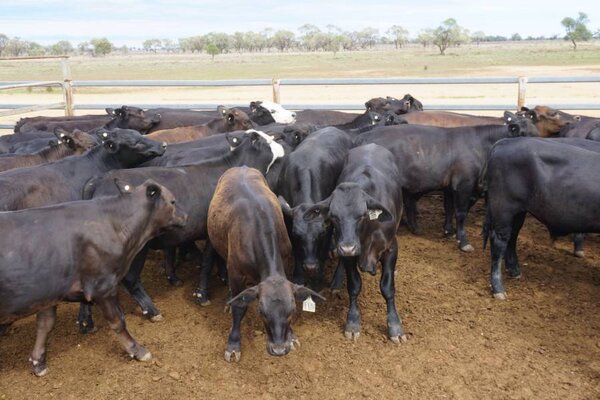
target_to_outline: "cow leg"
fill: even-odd
[[[350,339],[356,341],[360,334],[360,311],[358,305],[358,297],[361,291],[362,281],[360,274],[357,267],[357,257],[342,257],[342,261],[346,270],[347,280],[347,288],[349,296],[349,308],[344,333],[347,339]]]
[[[444,229],[444,233],[446,237],[451,237],[455,234],[455,230],[453,225],[454,207],[453,194],[451,190],[445,190],[443,198],[444,198],[444,210],[445,216]]]
[[[29,360],[32,364],[34,374],[39,377],[46,375],[48,371],[46,361],[46,343],[48,335],[52,330],[54,326],[56,318],[56,306],[55,306],[39,311],[36,316],[37,330],[35,344]]]
[[[465,222],[468,212],[470,201],[471,190],[469,188],[473,185],[460,185],[453,191],[455,209],[457,232],[456,236],[459,248],[465,252],[471,252],[475,249],[469,242],[465,232]]]
[[[217,257],[219,258],[214,248],[208,239],[205,245],[200,268],[199,285],[192,295],[195,298],[196,302],[203,306],[209,305],[210,303],[208,292],[208,284],[210,273]]]
[[[395,303],[395,288],[394,275],[398,252],[397,240],[394,238],[391,248],[384,253],[380,261],[383,267],[380,282],[380,291],[386,302],[387,308],[387,320],[388,336],[393,343],[400,343],[401,340],[406,342],[406,337],[403,330],[402,323],[398,314]]]
[[[129,356],[139,361],[149,361],[152,357],[150,352],[136,341],[127,330],[123,312],[116,295],[95,299],[96,303],[100,308],[111,329],[116,333],[120,343]]]
[[[505,263],[507,271],[509,277],[517,279],[521,276],[520,269],[518,262],[516,247],[517,240],[519,232],[522,227],[526,217],[526,213],[520,213],[514,217],[512,225],[510,239],[508,240],[505,257]]]
[[[241,335],[240,330],[241,322],[245,315],[247,310],[247,306],[231,306],[232,314],[232,328],[228,339],[227,348],[224,354],[225,360],[228,362],[239,362],[241,357]]]
[[[419,198],[415,196],[407,193],[404,196],[404,200],[406,219],[407,226],[411,233],[416,234],[421,234],[421,231],[418,225],[417,220],[417,205],[416,203]]]
[[[585,234],[581,233],[573,234],[574,254],[575,256],[581,258],[585,257],[584,248],[583,250],[583,245],[585,237]]]
[[[165,270],[169,283],[174,286],[183,286],[183,281],[176,275],[175,266],[177,247],[175,246],[169,246],[164,250],[165,254]]]
[[[178,262],[182,262],[189,261],[196,262],[196,260],[201,260],[202,256],[202,252],[199,250],[194,242],[188,242],[178,247],[178,259],[177,257]]]
[[[162,321],[164,319],[160,312],[153,303],[150,297],[145,290],[141,282],[140,276],[143,268],[148,250],[147,244],[136,256],[133,261],[129,270],[121,282],[127,290],[141,307],[142,313],[144,316],[154,322]]]
[[[84,334],[91,333],[95,332],[96,330],[93,319],[92,310],[92,303],[86,302],[80,302],[80,307],[77,320],[77,325],[78,323],[80,333]]]
[[[490,233],[491,255],[491,285],[493,296],[497,299],[503,300],[506,299],[506,293],[502,282],[501,267],[502,261],[505,255],[508,242],[511,236],[511,224],[503,224],[501,225],[495,222],[495,226]]]
[[[303,260],[302,253],[297,245],[296,248],[293,248],[294,258],[294,267],[293,271],[292,282],[299,285],[305,285],[305,275],[303,267]]]
[[[339,259],[338,257],[338,263],[333,276],[332,279],[330,286],[331,290],[335,293],[337,292],[342,288],[344,279],[344,267],[341,260],[341,256]]]

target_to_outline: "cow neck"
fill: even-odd
[[[362,119],[364,119],[367,114],[368,113],[363,113],[354,118],[353,120],[346,123],[345,124],[333,125],[335,128],[343,130],[350,129],[360,129],[359,125],[358,124],[363,122]]]
[[[507,125],[487,125],[479,127],[479,132],[478,136],[489,145],[490,149],[493,144],[502,139],[510,137]]]
[[[152,206],[148,204],[141,205],[139,200],[143,197],[144,202],[146,193],[135,192],[130,194],[122,194],[117,196],[101,197],[96,200],[99,204],[103,212],[111,216],[110,220],[113,228],[119,237],[124,239],[124,246],[125,254],[130,254],[134,257],[146,242],[156,233],[151,229],[152,221]]]
[[[125,167],[118,159],[114,154],[108,152],[104,149],[102,145],[100,145],[87,152],[86,156],[87,158],[93,162],[97,166],[99,171],[107,171],[115,169],[119,169]]]
[[[49,148],[45,148],[34,154],[31,156],[38,156],[43,160],[47,162],[58,160],[74,154],[74,151],[66,145],[62,144],[57,145],[59,146],[50,146]]]
[[[223,118],[220,118],[209,121],[205,126],[214,132],[221,132],[225,130],[226,130],[226,128],[224,124],[224,120]]]

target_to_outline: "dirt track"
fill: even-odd
[[[195,268],[185,264],[179,271],[186,284],[178,289],[169,286],[159,266],[159,253],[146,268],[144,282],[166,319],[156,325],[143,320],[139,311],[125,293],[122,298],[130,332],[153,352],[154,360],[148,363],[129,362],[100,315],[95,316],[100,331],[90,336],[80,336],[75,325],[76,305],[60,305],[57,325],[49,341],[49,374],[43,378],[33,377],[27,359],[35,337],[35,317],[17,322],[0,342],[0,398],[115,399],[215,398],[383,398],[529,399],[534,398],[587,399],[600,398],[600,240],[593,236],[586,241],[586,260],[572,258],[568,241],[563,238],[554,249],[544,228],[529,217],[519,239],[519,253],[523,268],[523,279],[507,282],[508,300],[502,303],[491,298],[487,285],[489,252],[482,253],[479,237],[483,216],[482,205],[476,205],[467,229],[477,250],[472,254],[459,253],[453,241],[441,237],[442,199],[434,197],[420,201],[423,236],[415,237],[403,231],[399,237],[401,247],[396,278],[397,305],[410,341],[397,347],[385,339],[385,305],[378,291],[378,280],[363,275],[362,312],[362,334],[357,343],[348,342],[341,334],[348,300],[344,290],[341,299],[328,294],[328,302],[318,306],[316,315],[301,314],[293,325],[303,347],[281,359],[266,354],[264,329],[252,307],[242,326],[242,361],[231,366],[222,359],[231,316],[222,312],[227,290],[213,278],[213,304],[203,309],[193,303],[190,295],[195,282]]]

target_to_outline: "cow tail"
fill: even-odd
[[[490,231],[492,227],[493,223],[491,215],[490,207],[490,203],[488,202],[487,193],[486,191],[485,195],[486,205],[486,212],[485,219],[482,230],[483,242],[483,250],[487,249],[486,248],[487,243],[489,239]]]

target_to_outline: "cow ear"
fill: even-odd
[[[238,307],[247,307],[250,303],[258,298],[259,290],[258,284],[246,289],[233,298],[227,302],[227,305]]]
[[[329,208],[330,198],[329,198],[317,203],[311,207],[306,210],[303,215],[303,219],[306,221],[311,221],[317,218],[322,215],[325,216],[329,213]]]
[[[226,106],[220,105],[217,108],[218,113],[223,117],[225,117],[229,111],[229,110]]]
[[[517,116],[513,113],[509,111],[505,111],[503,117],[506,123],[513,123],[517,120]]]
[[[293,218],[293,210],[287,201],[280,195],[278,198],[284,217],[291,219]]]
[[[149,183],[147,183],[146,190],[146,195],[149,199],[154,200],[160,197],[161,191],[161,189],[159,185],[153,182]]]
[[[226,120],[229,125],[234,125],[235,121],[235,114],[232,112],[228,112],[226,115]]]
[[[296,300],[302,301],[306,300],[309,296],[313,298],[314,299],[321,301],[327,301],[325,300],[327,299],[318,293],[304,286],[300,285],[293,284],[293,290]]]
[[[116,186],[121,194],[131,194],[133,190],[133,187],[129,184],[125,182],[118,178],[114,178],[114,182]]]
[[[105,150],[109,153],[113,154],[117,153],[119,148],[119,144],[110,139],[106,139],[108,140],[104,140],[103,143]]]
[[[242,139],[236,135],[232,135],[228,133],[226,133],[225,136],[227,141],[228,141],[230,148],[231,151],[235,150],[241,143],[242,141]]]
[[[151,121],[153,124],[157,124],[160,123],[162,116],[161,118],[161,114],[157,113],[152,116]]]
[[[257,108],[257,103],[256,101],[252,101],[251,103],[250,101],[250,105],[249,108],[251,112],[255,112],[256,111],[258,107]]]
[[[510,137],[519,136],[521,131],[521,128],[518,123],[509,123],[508,126],[509,132]]]
[[[114,108],[105,108],[106,113],[109,115],[114,117],[115,116],[115,112]]]
[[[367,216],[369,220],[373,220],[377,219],[380,222],[386,222],[392,220],[393,216],[389,210],[382,204],[366,193],[364,194],[367,207]]]

